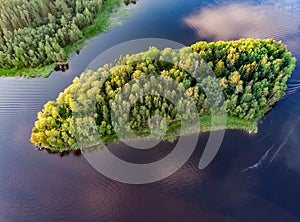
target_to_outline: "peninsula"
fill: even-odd
[[[33,0],[29,1],[17,0],[0,0],[0,76],[22,76],[26,77],[49,76],[52,71],[62,65],[62,70],[66,69],[68,57],[81,49],[85,44],[86,40],[107,29],[109,26],[110,17],[114,11],[121,6],[123,0]],[[125,4],[135,3],[135,0],[126,0]]]

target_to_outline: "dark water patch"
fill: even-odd
[[[65,72],[55,72],[47,79],[0,78],[0,221],[151,221],[218,221],[251,222],[256,221],[295,222],[300,220],[299,200],[300,192],[298,188],[300,175],[299,128],[299,108],[300,94],[298,90],[300,71],[298,67],[289,81],[287,96],[278,103],[267,116],[260,121],[258,134],[250,135],[245,132],[227,130],[220,150],[213,162],[204,170],[198,170],[199,160],[203,152],[205,140],[200,140],[197,148],[188,162],[173,175],[157,183],[137,186],[118,183],[103,176],[93,169],[83,157],[70,154],[62,157],[37,151],[29,142],[30,133],[38,112],[48,100],[52,100],[78,76],[93,59],[105,50],[119,43],[133,39],[147,37],[166,38],[188,45],[200,40],[213,40],[222,38],[254,37],[273,37],[286,43],[296,57],[300,59],[300,41],[297,37],[299,33],[299,1],[226,1],[170,0],[162,1],[140,0],[136,6],[131,16],[124,21],[123,25],[92,39],[88,45],[70,60],[70,69]],[[169,144],[162,144],[160,149],[153,150],[150,157],[116,150],[122,157],[139,162],[154,160],[168,153]],[[242,173],[243,169],[258,163],[271,147],[270,157],[282,146],[271,163],[262,170],[253,170]],[[194,30],[183,23],[184,19],[200,12],[205,12],[199,21],[205,25],[200,29]],[[240,7],[229,15],[225,9],[234,5],[248,5],[244,9]],[[212,26],[218,20],[217,13],[221,21],[226,15],[227,23],[225,27]],[[245,16],[237,13],[246,11],[250,15],[257,13],[263,17]],[[237,25],[243,23],[250,30],[240,29]]]

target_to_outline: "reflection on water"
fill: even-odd
[[[292,11],[296,12],[296,11],[300,10],[300,7],[299,0],[262,0],[260,1],[262,5],[271,5],[275,8],[279,10],[286,11]]]
[[[242,38],[269,38],[271,37],[277,40],[284,40],[284,43],[288,45],[292,50],[299,49],[299,44],[297,44],[299,34],[300,16],[299,12],[285,10],[281,7],[276,7],[272,4],[262,5],[263,4],[256,5],[245,3],[233,3],[229,4],[224,4],[214,7],[201,9],[199,12],[185,18],[185,22],[191,27],[195,29],[201,38],[207,39],[215,41],[220,40],[230,40]],[[299,0],[294,4],[300,5]]]
[[[93,59],[108,48],[120,43],[137,38],[159,37],[190,44],[199,40],[208,40],[229,39],[243,37],[274,37],[285,42],[299,60],[300,56],[300,41],[298,37],[299,15],[299,1],[268,0],[256,1],[245,1],[241,3],[228,4],[228,1],[220,0],[216,3],[209,0],[166,0],[162,1],[142,0],[136,5],[137,9],[129,19],[124,22],[122,27],[116,28],[93,39],[81,52],[70,59],[70,69],[64,73],[56,72],[47,79],[0,78],[0,222],[65,221],[158,221],[251,222],[255,221],[262,222],[268,221],[279,222],[300,222],[299,188],[300,180],[299,122],[300,80],[300,69],[296,69],[289,83],[289,92],[260,123],[258,134],[250,136],[246,133],[237,131],[227,131],[220,151],[210,166],[204,170],[198,170],[199,159],[202,155],[206,135],[203,136],[190,160],[175,174],[157,183],[139,186],[125,185],[106,178],[93,169],[82,156],[69,155],[62,158],[58,156],[36,151],[29,141],[30,131],[36,118],[36,114],[48,100],[56,98],[59,92],[69,85],[74,77],[79,75]],[[112,151],[121,157],[141,163],[163,156],[171,150],[170,144],[166,143],[158,149],[149,151],[151,156],[144,156],[118,149],[125,147],[113,144]],[[242,173],[242,170],[259,162],[265,153],[268,164],[273,157],[272,163],[260,170],[253,170]],[[191,29],[181,23],[186,16],[186,21],[196,29]],[[196,9],[200,12],[188,17]]]

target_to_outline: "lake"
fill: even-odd
[[[37,114],[48,100],[53,100],[72,82],[73,78],[80,75],[94,58],[106,50],[122,42],[140,38],[164,38],[188,45],[200,40],[210,41],[236,39],[244,37],[263,38],[272,37],[285,43],[300,62],[300,2],[296,0],[225,1],[173,0],[154,1],[150,0],[140,0],[131,10],[131,15],[124,19],[121,26],[115,26],[111,30],[92,39],[79,55],[74,55],[70,60],[70,69],[66,72],[55,72],[48,78],[25,79],[19,78],[0,78],[0,218],[0,222],[35,221],[198,221],[250,222],[255,221],[292,222],[300,221],[300,108],[300,77],[299,62],[288,84],[287,94],[259,123],[259,132],[254,135],[239,131],[227,130],[220,150],[211,164],[203,170],[197,168],[208,134],[201,135],[197,147],[189,161],[173,175],[158,182],[142,185],[133,185],[116,182],[98,173],[86,160],[82,155],[69,154],[62,157],[44,152],[38,152],[29,140],[32,128]],[[154,159],[164,155],[173,147],[171,143],[161,143],[160,148],[147,152],[148,159]],[[127,158],[137,161],[141,158],[138,153],[129,153],[120,145],[113,144],[112,148]]]

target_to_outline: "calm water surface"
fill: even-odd
[[[127,185],[115,182],[101,175],[91,167],[83,157],[71,154],[63,157],[36,151],[29,141],[30,133],[38,112],[48,100],[52,100],[81,73],[90,62],[103,51],[121,42],[139,38],[165,38],[188,45],[200,40],[212,41],[221,39],[225,40],[246,37],[266,38],[271,37],[283,41],[300,61],[300,2],[296,0],[258,1],[230,1],[166,0],[160,1],[142,0],[133,8],[131,16],[124,20],[123,25],[115,28],[91,40],[81,53],[72,57],[70,63],[70,70],[64,73],[56,71],[47,79],[0,78],[0,85],[0,222],[31,221],[213,221],[260,221],[287,222],[300,221],[300,108],[300,69],[296,69],[288,83],[289,87],[287,94],[267,116],[259,123],[259,132],[256,136],[237,131],[227,131],[220,151],[214,161],[204,170],[198,170],[197,165],[208,135],[201,135],[198,146],[192,157],[184,167],[168,178],[156,183],[145,185]],[[167,143],[161,145],[162,149],[153,151],[153,156],[161,155],[172,146]],[[126,153],[133,159],[139,160],[138,156]]]

